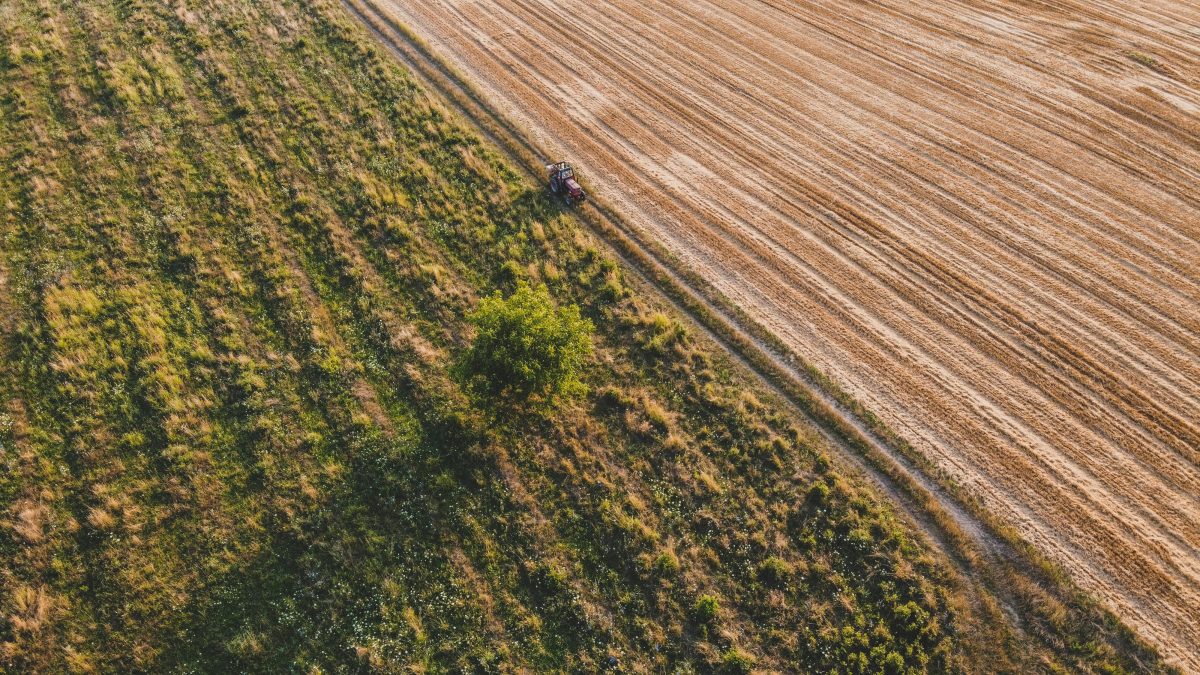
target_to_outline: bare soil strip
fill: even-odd
[[[1200,193],[1200,6],[1178,2],[1019,3],[697,0],[681,5],[663,0],[547,1],[382,0],[383,5],[474,83],[540,147],[553,148],[585,169],[592,189],[807,361],[831,377],[1071,573],[1181,666],[1200,671]]]

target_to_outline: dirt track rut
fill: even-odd
[[[751,0],[486,0],[378,0],[483,91],[537,142],[578,163],[592,187],[810,362],[822,369],[999,513],[1186,670],[1200,671],[1200,291],[1200,5],[1183,2],[886,2]]]

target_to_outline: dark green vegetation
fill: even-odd
[[[868,673],[922,670],[1138,669],[1138,663],[1103,641],[1025,639],[994,604],[921,544],[870,494],[838,474],[816,440],[673,317],[635,289],[583,231],[424,96],[333,0],[162,2],[158,0],[27,0],[0,4],[0,516],[0,668],[13,672],[168,670],[233,671],[664,669],[747,672],[754,668]],[[593,352],[576,372],[588,392],[548,415],[516,411],[499,430],[454,371],[470,354],[471,315],[483,298],[524,284],[547,286],[558,307],[578,306],[596,328]]]
[[[577,306],[558,308],[544,285],[532,288],[522,282],[510,297],[502,298],[499,293],[483,299],[476,310],[467,317],[478,333],[461,362],[460,373],[468,389],[484,407],[502,406],[507,410],[549,406],[565,396],[585,391],[578,374],[592,351],[591,338],[593,325],[581,316]]]

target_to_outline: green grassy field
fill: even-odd
[[[0,669],[12,672],[272,672],[618,670],[630,672],[788,670],[858,673],[1003,670],[1157,670],[1156,657],[1116,628],[1079,621],[1073,608],[1051,604],[1015,621],[916,537],[873,494],[840,475],[817,437],[623,273],[579,225],[495,156],[393,63],[335,1],[0,0],[0,522]],[[499,414],[452,375],[472,336],[466,317],[484,297],[521,284],[546,285],[561,306],[577,305],[597,329],[581,378],[588,391],[556,409]]]

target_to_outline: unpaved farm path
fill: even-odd
[[[1181,0],[1000,1],[856,0],[380,0],[385,7],[465,75],[538,143],[575,162],[592,188],[810,362],[823,370],[1030,539],[1182,667],[1200,673],[1200,4]]]

